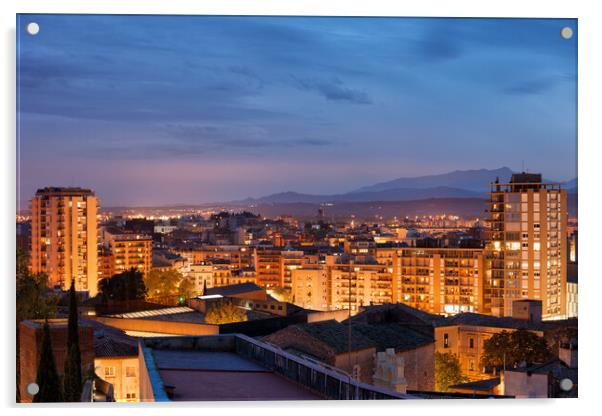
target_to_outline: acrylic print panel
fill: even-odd
[[[105,402],[373,399],[534,398],[577,396],[577,209],[576,147],[577,21],[573,19],[505,19],[61,15],[24,15],[17,16],[18,190],[17,240],[18,402]]]

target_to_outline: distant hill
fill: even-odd
[[[255,199],[250,199],[240,202],[253,203],[322,203],[345,202],[395,201],[404,201],[435,198],[483,198],[486,192],[474,192],[469,190],[446,187],[435,187],[422,189],[412,188],[403,188],[386,190],[375,192],[353,192],[344,194],[328,195],[317,195],[288,192],[278,193]]]
[[[485,169],[473,170],[457,170],[449,173],[416,177],[404,177],[385,182],[363,187],[353,192],[375,192],[379,191],[403,188],[419,189],[430,188],[455,188],[482,193],[488,191],[488,183],[495,181],[497,177],[503,182],[509,181],[513,172],[510,168],[506,167],[492,170]]]
[[[508,183],[513,173],[509,167],[503,167],[498,169],[460,170],[444,174],[415,177],[400,178],[360,188],[350,192],[339,194],[321,195],[300,193],[291,191],[273,194],[257,198],[251,198],[241,201],[233,201],[229,203],[260,204],[274,204],[307,203],[314,204],[342,202],[401,201],[408,201],[429,199],[462,198],[485,198],[489,189],[488,184],[498,179],[502,182]],[[577,193],[577,178],[563,183],[568,193]]]

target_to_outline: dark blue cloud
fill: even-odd
[[[314,91],[325,97],[326,99],[336,101],[348,101],[357,104],[371,104],[372,102],[366,92],[348,87],[339,79],[335,77],[329,80],[311,79],[300,79],[293,77],[296,86],[303,90],[310,91]]]

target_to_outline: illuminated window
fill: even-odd
[[[449,337],[447,333],[444,333],[444,339],[443,344],[444,348],[449,348]]]

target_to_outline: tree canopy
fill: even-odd
[[[481,365],[484,367],[502,367],[504,364],[508,368],[516,367],[520,362],[524,361],[528,363],[541,363],[549,360],[552,356],[545,339],[530,331],[524,330],[519,330],[511,332],[505,331],[494,335],[483,343],[483,354],[481,358]]]
[[[435,390],[444,392],[448,390],[450,386],[466,382],[467,378],[462,373],[459,359],[456,355],[450,352],[443,353],[435,352]]]
[[[105,301],[114,300],[119,301],[144,300],[146,295],[147,291],[142,273],[134,269],[131,269],[120,274],[114,275],[113,277],[101,279],[99,282],[99,290],[101,298]]]
[[[56,311],[56,306],[59,299],[48,287],[48,277],[44,274],[31,274],[27,265],[28,261],[27,256],[21,252],[17,250],[16,287],[16,312],[17,322],[29,319],[41,319],[53,317]]]
[[[149,299],[156,298],[181,296],[188,297],[194,295],[194,283],[189,278],[185,278],[181,273],[173,269],[165,270],[154,269],[145,274],[144,281],[147,288],[147,295]]]
[[[247,315],[245,310],[235,305],[231,301],[225,300],[219,300],[211,303],[205,315],[205,322],[211,324],[223,324],[230,323],[247,321]]]

